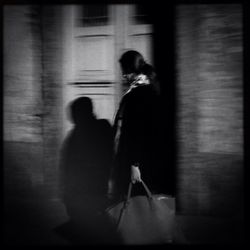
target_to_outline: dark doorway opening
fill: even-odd
[[[162,110],[161,109],[162,116],[163,136],[164,140],[162,142],[161,148],[163,155],[163,164],[165,165],[164,174],[164,178],[165,180],[163,189],[169,194],[175,196],[176,192],[176,165],[177,157],[176,134],[176,95],[175,72],[175,5],[171,4],[165,5],[157,4],[157,6],[148,6],[150,9],[150,16],[152,20],[154,35],[153,37],[154,65],[157,71],[160,85],[161,104]]]

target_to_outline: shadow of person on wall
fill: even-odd
[[[108,179],[110,170],[112,155],[112,128],[108,121],[104,119],[97,119],[93,113],[93,107],[91,99],[87,97],[80,97],[72,102],[69,108],[72,121],[75,125],[66,138],[62,146],[61,167],[62,196],[70,221],[57,229],[58,232],[69,238],[70,241],[77,244],[95,244],[107,242],[108,238],[107,234],[108,230],[103,218],[100,214],[107,207],[108,201],[107,197]]]

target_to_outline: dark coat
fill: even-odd
[[[122,124],[120,132],[120,137],[118,145],[118,149],[115,157],[113,173],[112,175],[115,186],[114,187],[114,193],[126,194],[130,180],[131,172],[131,165],[135,163],[139,163],[139,168],[141,172],[141,176],[144,181],[152,191],[160,192],[161,186],[159,176],[162,172],[161,154],[160,149],[161,141],[160,143],[161,131],[161,119],[159,97],[154,90],[152,85],[144,85],[133,89],[123,97],[115,119],[114,128],[116,134],[119,116],[122,116]]]

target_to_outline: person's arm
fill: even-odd
[[[141,181],[141,171],[143,167],[141,163],[145,153],[145,142],[147,130],[147,126],[148,116],[148,104],[149,100],[146,96],[135,95],[131,97],[129,105],[126,114],[124,118],[126,124],[124,124],[127,131],[125,132],[127,136],[127,151],[128,157],[130,161],[131,173],[131,180],[133,183],[137,181]]]

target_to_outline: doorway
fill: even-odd
[[[111,5],[95,5],[90,4],[86,5],[79,5],[65,6],[63,11],[64,19],[64,77],[63,96],[64,110],[66,110],[69,103],[76,98],[83,95],[91,98],[94,105],[94,111],[98,118],[108,119],[112,125],[115,113],[123,93],[123,89],[118,61],[122,53],[126,50],[132,49],[137,50],[142,53],[147,61],[151,64],[153,59],[152,50],[152,25],[147,20],[145,11],[140,6],[124,4]],[[66,113],[63,119],[64,127],[64,136],[71,127],[71,125]]]

